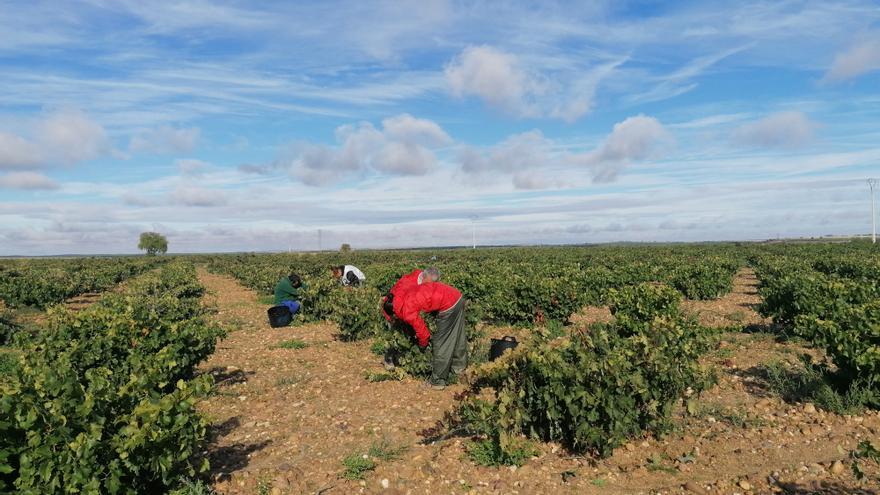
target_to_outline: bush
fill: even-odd
[[[716,299],[730,292],[733,286],[733,278],[738,267],[734,264],[724,262],[720,260],[702,260],[687,264],[683,264],[675,269],[671,277],[671,285],[689,299],[698,300]]]
[[[195,410],[195,404],[212,388],[212,378],[206,375],[193,379],[195,366],[212,352],[221,330],[204,319],[204,311],[195,295],[200,292],[192,265],[175,264],[134,283],[125,294],[105,296],[102,301],[76,314],[61,308],[50,311],[49,330],[38,334],[10,379],[0,384],[0,416],[11,419],[0,424],[0,489],[14,487],[20,493],[46,493],[68,491],[91,493],[157,493],[176,485],[181,477],[191,477],[207,469],[207,460],[199,460],[200,445],[206,434],[207,421]]]
[[[481,369],[474,380],[470,398],[460,406],[459,415],[468,430],[494,442],[501,455],[512,455],[519,436],[523,435],[547,441],[558,441],[574,451],[606,455],[629,438],[650,431],[662,431],[667,425],[672,408],[689,387],[698,389],[708,383],[708,376],[696,361],[707,348],[707,332],[676,313],[678,293],[667,288],[641,285],[616,291],[614,296],[617,321],[611,324],[594,326],[568,340],[559,339],[548,342],[539,339],[519,347],[504,358]],[[497,393],[494,402],[481,398],[480,391],[488,386]]]
[[[359,340],[376,335],[386,326],[380,307],[381,294],[371,287],[355,288],[338,287],[330,296],[328,300],[333,307],[330,319],[338,324],[340,333],[340,340],[349,341]]]

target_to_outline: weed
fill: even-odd
[[[262,305],[274,305],[275,303],[274,295],[261,295],[257,297],[257,302]]]
[[[302,349],[308,346],[307,343],[299,339],[293,339],[289,340],[283,341],[272,346],[273,349]]]
[[[169,492],[169,495],[216,495],[216,492],[208,485],[201,480],[193,480],[186,478],[182,478],[180,481],[180,485],[175,489]]]
[[[376,467],[375,461],[371,459],[369,455],[365,454],[353,453],[343,459],[342,463],[345,468],[342,475],[345,479],[352,480],[363,480],[368,472],[373,471]]]
[[[737,310],[727,315],[728,319],[737,323],[742,323],[746,320],[747,316],[745,312],[740,310]]]
[[[735,427],[741,428],[761,426],[765,424],[765,420],[749,416],[743,409],[733,409],[721,407],[713,404],[703,405],[705,404],[698,404],[694,401],[689,401],[688,406],[688,412],[692,415],[699,418],[707,418],[711,417],[726,422]]]
[[[591,481],[592,486],[593,485],[599,487],[603,487],[607,484],[607,480],[600,478],[596,478]]]
[[[257,491],[258,495],[269,495],[271,490],[271,486],[267,481],[263,480],[259,480],[257,484]]]
[[[714,354],[715,357],[719,359],[728,359],[734,357],[734,350],[729,347],[725,347],[717,350]]]
[[[864,480],[866,476],[860,465],[859,460],[866,459],[876,463],[880,462],[880,450],[867,440],[862,440],[856,449],[849,454],[852,459],[851,468],[855,477],[859,480]]]
[[[856,414],[877,397],[871,387],[858,381],[854,382],[847,388],[838,386],[835,374],[826,368],[819,365],[812,364],[807,357],[803,357],[800,366],[791,366],[778,362],[770,363],[762,368],[767,382],[768,388],[788,402],[812,402],[823,409],[839,414]]]
[[[503,450],[498,443],[488,439],[471,442],[467,447],[467,453],[471,460],[477,464],[485,466],[497,466],[512,465],[521,466],[531,457],[538,453],[536,447],[530,442],[526,440],[520,440]]]
[[[664,463],[671,460],[668,456],[659,454],[653,454],[648,460],[646,467],[648,471],[655,472],[659,471],[669,473],[674,473],[677,471],[670,466],[669,466]]]
[[[370,457],[384,461],[392,461],[400,458],[401,456],[408,448],[404,445],[398,445],[396,446],[392,444],[385,439],[381,440],[381,441],[373,443],[370,448],[368,454]]]
[[[364,374],[365,379],[369,382],[374,383],[386,381],[398,381],[402,379],[400,374],[395,371],[388,372],[384,372],[366,371]]]

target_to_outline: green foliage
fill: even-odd
[[[334,306],[329,318],[337,323],[341,340],[346,341],[360,340],[378,334],[385,326],[385,321],[380,309],[381,294],[376,290],[369,287],[357,288],[337,287],[329,297],[329,301]]]
[[[138,249],[146,252],[146,254],[152,256],[158,254],[166,254],[168,247],[168,243],[166,238],[161,234],[154,232],[145,232],[140,234],[138,246]]]
[[[10,307],[32,306],[43,308],[83,293],[103,291],[125,280],[159,266],[164,260],[136,258],[84,258],[71,260],[44,259],[24,260],[15,260],[0,265],[0,298]]]
[[[399,459],[408,449],[406,445],[395,445],[391,443],[386,439],[382,439],[372,444],[368,451],[368,455],[373,458],[384,461],[390,461]]]
[[[698,300],[715,299],[730,292],[732,288],[732,279],[738,268],[738,264],[720,258],[711,258],[682,264],[674,270],[670,284],[687,298]]]
[[[470,431],[490,439],[502,453],[511,454],[518,435],[560,442],[574,451],[588,451],[606,455],[629,438],[651,431],[664,431],[673,407],[689,388],[699,389],[708,383],[708,376],[696,361],[708,348],[706,331],[675,313],[678,296],[672,297],[668,288],[641,285],[619,291],[612,296],[618,320],[611,324],[594,326],[569,338],[547,341],[542,339],[520,346],[504,359],[483,367],[474,379],[471,398],[463,402],[458,412],[462,421]],[[481,400],[479,392],[487,386],[495,390],[496,401]]]
[[[48,329],[37,336],[9,380],[0,383],[0,416],[11,419],[0,424],[0,483],[21,493],[47,493],[67,491],[90,493],[153,493],[176,485],[181,476],[191,477],[207,469],[207,461],[198,457],[208,424],[193,407],[214,385],[209,374],[193,378],[195,367],[212,352],[222,330],[207,321],[198,297],[203,290],[195,280],[194,266],[188,264],[171,264],[132,283],[126,293],[109,295],[78,314],[60,308],[50,311]]]
[[[18,333],[19,327],[10,311],[5,310],[1,305],[0,307],[0,346],[10,344],[12,341],[14,336]]]
[[[502,449],[499,442],[488,439],[473,441],[466,446],[466,451],[469,458],[476,464],[490,467],[501,466],[522,466],[529,459],[539,453],[534,444],[524,439],[518,438],[510,441],[507,447]]]
[[[773,318],[779,327],[825,350],[836,368],[834,372],[828,371],[820,373],[825,386],[816,388],[830,404],[841,403],[837,407],[850,407],[845,405],[856,400],[864,405],[880,406],[880,292],[880,259],[875,252],[864,252],[864,246],[855,246],[832,253],[825,249],[803,253],[797,257],[777,257],[758,260],[757,271],[761,283],[760,292],[763,298],[762,313]],[[841,394],[843,401],[834,399],[835,394]]]
[[[376,462],[366,454],[354,453],[344,458],[342,462],[344,469],[342,477],[349,480],[361,480],[365,479],[367,473],[368,473],[376,469]]]
[[[860,382],[853,383],[841,380],[839,376],[827,368],[812,363],[809,356],[804,356],[799,366],[792,366],[777,362],[771,363],[762,368],[770,390],[788,402],[812,402],[822,409],[839,414],[855,414],[877,401],[876,392],[867,384]]]
[[[681,296],[677,292],[666,286],[646,283],[634,286],[608,290],[608,299],[610,310],[618,326],[625,331],[632,333],[644,332],[657,318],[674,318],[679,315]]]

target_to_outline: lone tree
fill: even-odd
[[[352,249],[350,244],[348,243],[344,243],[341,245],[340,252],[346,253],[351,252]]]
[[[168,246],[167,239],[161,234],[154,232],[145,232],[140,235],[138,247],[141,250],[145,250],[147,255],[163,254],[167,252]]]

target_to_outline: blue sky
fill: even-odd
[[[321,228],[323,247],[400,247],[468,244],[474,227],[480,244],[722,240],[870,232],[869,194],[864,178],[880,175],[880,8],[875,1],[807,2],[303,2],[91,1],[4,2],[0,18],[0,254],[135,253],[138,233],[149,229],[166,233],[175,252],[316,249]]]

